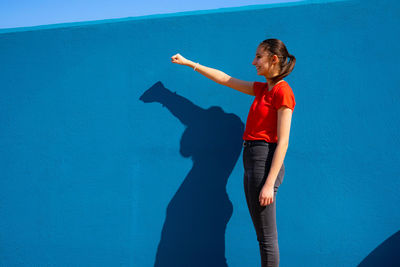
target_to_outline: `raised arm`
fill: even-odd
[[[206,77],[222,85],[229,87],[246,94],[253,95],[254,97],[253,82],[244,81],[232,77],[221,71],[195,63],[185,58],[179,54],[175,55],[171,57],[171,62],[178,64],[188,66],[195,69],[195,70]]]

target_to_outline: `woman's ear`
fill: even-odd
[[[272,58],[272,63],[275,64],[279,63],[279,59],[277,55],[273,55]]]

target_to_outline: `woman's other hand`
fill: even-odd
[[[274,197],[274,187],[272,186],[264,185],[260,193],[259,197],[259,201],[261,206],[266,206],[273,203]]]
[[[171,62],[174,63],[182,65],[187,65],[187,64],[189,61],[181,55],[179,53],[171,57]]]

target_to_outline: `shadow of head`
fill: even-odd
[[[241,121],[236,115],[225,113],[222,108],[215,106],[203,110],[201,116],[186,128],[182,136],[180,144],[180,152],[183,157],[191,157],[195,160],[201,158],[205,159],[217,157],[223,153],[225,158],[235,157],[237,153],[236,151],[238,147],[241,147],[241,136],[243,128],[243,125]]]

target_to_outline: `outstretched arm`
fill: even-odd
[[[159,81],[143,93],[143,94],[140,98],[140,100],[146,103],[157,102],[161,104],[165,107],[176,117],[185,125],[187,126],[194,121],[198,120],[202,115],[204,113],[204,109],[192,103],[192,102],[176,93],[174,93],[169,90]]]
[[[284,161],[288,146],[292,114],[292,109],[285,107],[281,107],[277,112],[278,117],[277,122],[277,135],[278,139],[277,146],[274,153],[270,169],[265,183],[260,193],[259,200],[261,206],[265,206],[273,203],[274,195],[274,187],[277,176]]]
[[[179,54],[177,54],[171,57],[171,61],[174,63],[191,67],[191,68],[195,68],[195,72],[196,71],[208,78],[220,84],[234,89],[243,93],[251,95],[255,95],[253,88],[253,82],[244,81],[232,77],[221,71],[195,63],[185,58]]]

